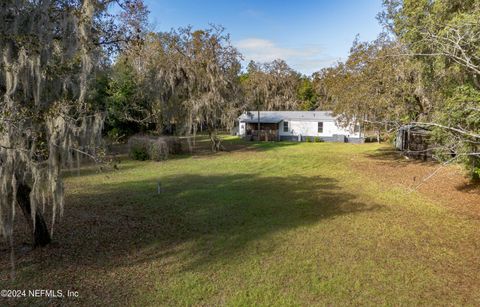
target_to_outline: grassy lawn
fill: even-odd
[[[412,305],[480,305],[480,220],[457,213],[421,193],[386,183],[380,174],[356,171],[354,167],[385,146],[373,144],[358,145],[325,143],[282,143],[244,144],[240,140],[230,139],[234,150],[225,153],[179,156],[165,162],[144,162],[122,161],[118,171],[99,173],[86,169],[81,174],[67,178],[67,204],[63,220],[55,226],[55,242],[51,247],[22,254],[19,246],[17,253],[17,280],[13,283],[7,279],[8,261],[2,261],[0,288],[77,290],[80,298],[64,299],[61,303],[162,305]],[[162,194],[157,194],[157,181],[162,185]],[[4,247],[1,253],[2,259],[9,259]]]

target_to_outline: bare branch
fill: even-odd
[[[443,125],[436,123],[416,122],[411,122],[411,124],[413,124],[421,126],[433,126],[448,130],[452,131],[474,138],[480,139],[480,134],[473,133],[466,130],[456,128]]]

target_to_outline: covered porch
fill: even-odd
[[[260,122],[260,128],[258,122],[254,123],[249,121],[246,125],[246,137],[248,140],[263,141],[278,141],[279,139],[278,126],[280,125],[277,123],[270,123]]]

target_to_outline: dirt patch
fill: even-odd
[[[397,185],[406,188],[418,191],[429,198],[459,212],[476,218],[480,218],[480,185],[469,181],[466,177],[464,171],[458,165],[451,165],[443,166],[438,163],[406,159],[398,153],[389,148],[387,149],[381,149],[366,155],[358,155],[353,159],[352,164],[354,168],[371,178],[375,178],[389,185]]]

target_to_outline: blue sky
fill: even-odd
[[[375,18],[376,14],[381,10],[381,0],[320,0],[274,1],[266,0],[262,1],[244,0],[240,1],[200,0],[196,1],[180,0],[145,0],[150,10],[150,21],[156,31],[167,31],[174,28],[190,25],[196,29],[208,27],[210,23],[223,25],[231,36],[231,40],[244,56],[245,60],[270,61],[276,58],[282,58],[291,66],[301,72],[308,75],[339,60],[346,58],[350,47],[356,35],[359,34],[361,40],[373,40],[382,29]]]

